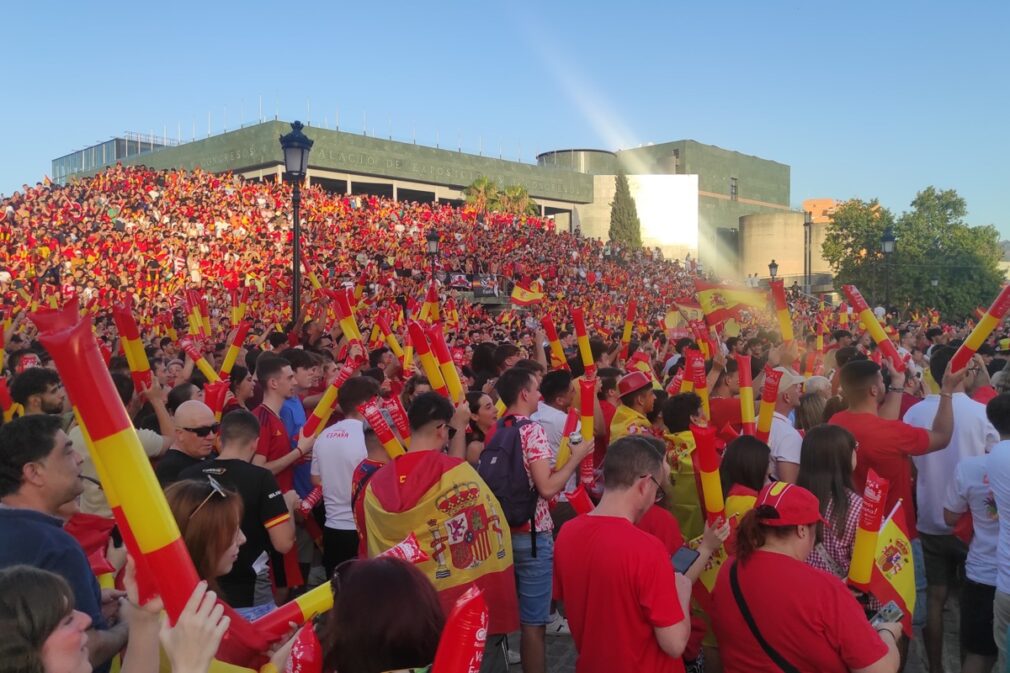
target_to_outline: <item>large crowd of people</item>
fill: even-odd
[[[334,606],[257,654],[257,668],[346,673],[439,669],[437,656],[452,634],[454,609],[477,588],[488,608],[482,670],[546,671],[547,651],[562,637],[574,640],[577,671],[856,671],[892,673],[907,665],[911,637],[921,637],[929,673],[944,671],[944,609],[958,594],[961,671],[982,673],[1006,656],[1010,606],[1010,524],[996,515],[1010,504],[1010,344],[999,326],[962,367],[952,364],[972,325],[940,325],[932,314],[877,310],[891,348],[882,348],[854,315],[793,291],[788,302],[796,338],[784,340],[774,312],[749,303],[700,331],[669,313],[696,306],[697,282],[711,283],[696,263],[557,231],[550,220],[306,189],[302,192],[304,300],[292,316],[290,185],[208,173],[115,167],[67,186],[36,184],[0,203],[0,289],[5,309],[0,379],[0,670],[58,673],[109,670],[113,658],[126,673],[159,667],[158,649],[176,673],[206,672],[231,627],[263,619],[328,580]],[[130,419],[200,582],[172,625],[158,621],[164,602],[138,586],[165,583],[124,548],[134,534],[113,517],[117,501],[64,368],[42,344],[46,321],[32,316],[75,301],[91,321],[107,367],[88,376],[107,378]],[[856,577],[866,555],[858,550],[874,513],[899,517],[903,539],[871,563],[890,579],[914,577],[912,592],[893,596]],[[507,299],[515,283],[542,287],[542,300],[503,307],[474,298],[475,286]],[[117,311],[133,315],[150,375],[145,376]],[[240,325],[249,327],[232,363],[224,364]],[[425,237],[434,230],[441,244],[437,259],[428,256]],[[444,339],[447,359],[428,355]],[[573,308],[586,315],[583,339]],[[338,304],[354,306],[350,324]]]

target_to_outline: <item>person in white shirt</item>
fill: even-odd
[[[997,511],[1010,512],[1010,393],[1003,393],[989,401],[986,407],[986,416],[999,433],[1000,441],[992,449],[986,461],[987,472]],[[999,653],[998,670],[1005,671],[1008,659],[1007,632],[1010,621],[1010,517],[999,517],[999,530],[996,547],[996,590],[993,608],[993,634]]]
[[[355,468],[367,455],[364,434],[364,418],[356,408],[379,394],[379,384],[374,378],[355,375],[341,386],[339,392],[339,405],[346,418],[322,431],[313,446],[311,469],[311,482],[322,487],[325,516],[323,531],[323,565],[327,577],[332,577],[334,569],[341,563],[356,556],[359,543],[352,508],[352,480]]]
[[[555,370],[543,375],[539,388],[542,398],[538,403],[537,411],[530,416],[531,420],[538,422],[544,428],[552,455],[551,466],[555,465],[560,445],[564,435],[564,428],[574,397],[574,383],[570,372],[562,370]],[[577,477],[573,473],[562,492],[558,497],[559,501],[549,512],[554,523],[553,537],[556,539],[562,525],[577,515],[563,494],[575,490]],[[567,621],[560,613],[554,610],[554,604],[546,630],[547,634],[552,636],[569,635],[570,631]],[[576,429],[581,431],[581,423],[577,423]]]
[[[999,534],[999,517],[988,473],[988,455],[965,457],[957,464],[947,490],[943,505],[945,522],[954,527],[964,514],[970,515],[973,531],[965,565],[965,577],[960,596],[960,642],[963,661],[962,673],[983,673],[991,670],[996,661],[998,651],[993,635],[993,605],[997,573],[997,542]]]
[[[799,406],[802,395],[802,387],[804,380],[802,376],[784,367],[777,367],[776,371],[783,373],[779,385],[774,414],[770,430],[768,444],[771,450],[773,476],[780,481],[795,483],[799,473],[802,437],[790,421],[789,415]]]
[[[982,367],[981,359],[977,355],[968,365],[968,373],[964,381],[957,386],[952,396],[954,424],[951,440],[945,449],[912,458],[917,471],[916,483],[917,527],[923,550],[927,589],[925,612],[924,642],[931,670],[942,670],[943,612],[950,586],[954,582],[967,553],[967,545],[953,534],[953,529],[945,520],[943,506],[948,484],[960,461],[968,457],[985,455],[999,439],[996,430],[987,420],[984,406],[970,399],[964,391],[973,384]],[[930,395],[907,411],[903,419],[909,426],[931,429],[939,405],[940,395]],[[939,381],[956,350],[948,346],[936,347],[929,363],[930,373]]]

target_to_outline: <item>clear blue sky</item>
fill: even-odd
[[[3,103],[0,108],[0,194],[50,173],[50,159],[127,130],[145,132],[206,136],[209,112],[212,133],[256,121],[261,96],[264,116],[307,120],[333,126],[338,110],[341,129],[360,132],[366,115],[370,133],[433,144],[476,150],[531,161],[535,152],[564,147],[618,148],[685,137],[790,164],[793,206],[809,197],[876,198],[900,213],[923,186],[954,188],[967,200],[971,224],[993,223],[1010,238],[1008,88],[1010,3],[868,2],[837,3],[762,2],[588,2],[317,3],[210,2],[9,4],[4,10]]]

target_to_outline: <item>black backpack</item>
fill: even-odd
[[[528,522],[531,524],[531,531],[535,539],[534,518],[539,495],[535,488],[530,486],[530,479],[524,464],[520,428],[533,422],[527,418],[517,419],[513,416],[508,416],[497,421],[496,431],[480,455],[477,471],[490,489],[498,499],[510,527],[518,527]]]

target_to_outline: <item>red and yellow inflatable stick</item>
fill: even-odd
[[[314,409],[307,419],[302,429],[304,437],[316,436],[325,425],[337,405],[339,389],[356,371],[364,363],[360,360],[354,360],[348,359],[338,373],[336,379],[327,388]]]
[[[584,487],[580,484],[574,491],[565,493],[565,497],[577,514],[587,514],[593,510],[594,506],[589,496]]]
[[[409,448],[411,436],[411,431],[407,415],[401,399],[398,395],[393,395],[384,401],[384,406],[389,413],[404,444]]]
[[[411,321],[409,325],[409,332],[412,344],[421,362],[425,375],[428,379],[432,389],[442,395],[451,399],[440,369],[430,349],[422,324],[417,321]]]
[[[882,522],[889,484],[887,480],[879,476],[874,470],[870,469],[867,476],[863,497],[863,505],[854,541],[852,558],[849,566],[848,582],[856,587],[866,589],[869,585],[873,571],[876,542]]]
[[[270,641],[275,641],[288,633],[291,629],[289,622],[297,624],[305,623],[314,616],[333,608],[333,594],[330,582],[325,582],[288,603],[276,609],[251,623],[257,632]]]
[[[374,398],[363,404],[358,406],[358,411],[364,416],[389,456],[391,460],[404,454],[405,450],[382,415],[377,402]]]
[[[402,362],[404,357],[404,352],[391,329],[387,318],[385,314],[380,314],[376,320],[386,343],[395,357]]]
[[[236,319],[232,322],[237,322],[244,319],[248,308],[248,301],[250,289],[248,285],[244,285],[242,289]]]
[[[825,352],[824,337],[826,329],[825,328],[825,317],[823,313],[819,313],[817,317],[816,332],[816,339],[815,346],[819,355],[823,356]]]
[[[565,423],[563,427],[562,435],[557,456],[555,463],[555,471],[561,469],[571,459],[570,436],[577,429],[580,419],[579,413],[576,409],[570,408],[567,414]]]
[[[621,352],[620,359],[627,360],[633,327],[637,312],[637,300],[631,299],[628,304],[622,335],[621,344]]]
[[[544,331],[547,336],[550,345],[551,355],[551,364],[554,369],[570,369],[554,323],[550,316],[544,315],[541,320]],[[540,347],[539,343],[536,347]]]
[[[137,324],[131,311],[127,304],[116,303],[112,310],[114,322],[119,332],[121,345],[133,378],[135,388],[139,394],[147,387],[151,386],[153,377]]]
[[[887,336],[879,322],[858,290],[854,285],[843,285],[843,291],[865,327],[870,334],[882,354],[888,357],[892,366],[896,371],[901,372],[905,371],[905,366],[893,343]]]
[[[314,269],[309,263],[305,255],[301,255],[301,264],[305,271],[306,275],[309,279],[312,286],[317,291],[322,289],[322,285]]]
[[[706,512],[707,520],[710,524],[724,516],[725,505],[720,478],[719,465],[719,458],[716,451],[715,440],[715,427],[702,427],[692,424],[690,428],[696,447],[702,500]]]
[[[220,380],[220,377],[207,360],[203,356],[196,344],[190,338],[183,338],[178,343],[183,350],[194,362],[196,366],[209,382],[215,382]]]
[[[734,354],[732,357],[737,361],[739,384],[739,394],[741,409],[741,434],[755,436],[755,407],[751,365],[751,355]]]
[[[226,398],[230,387],[230,381],[226,378],[218,381],[206,383],[203,388],[205,404],[211,409],[217,422],[221,421]]]
[[[101,462],[107,482],[102,485],[114,492],[135,539],[136,550],[156,583],[172,623],[177,619],[198,581],[198,576],[152,469],[103,361],[92,332],[91,320],[80,320],[75,299],[58,311],[39,311],[31,317],[40,330],[39,340],[51,355],[91,442],[96,467]]]
[[[596,379],[579,378],[580,392],[580,402],[581,432],[584,442],[594,443],[594,416],[596,397]],[[594,468],[594,457],[591,451],[579,465],[580,482],[587,487],[591,487],[595,481]]]
[[[848,310],[848,306],[845,302],[841,302],[839,306],[838,311],[838,323],[841,328],[847,329],[850,320]]]
[[[951,371],[955,372],[964,368],[987,338],[999,325],[1010,309],[1010,285],[1006,285],[1001,291],[997,298],[990,306],[969,335],[958,349],[951,361]]]
[[[426,335],[438,364],[439,369],[450,395],[453,404],[458,404],[463,398],[464,391],[457,369],[446,344],[442,327],[439,323],[435,323],[426,330]]]
[[[331,292],[331,297],[334,299],[337,317],[339,324],[344,335],[349,341],[362,341],[362,335],[356,322],[349,298],[346,292],[341,291]]]
[[[362,269],[354,288],[353,297],[356,305],[360,302],[363,296],[364,290],[368,280],[368,274],[367,269]]]
[[[770,283],[771,291],[783,341],[787,344],[794,340],[794,335],[792,322],[787,302],[783,280],[772,280]]]
[[[596,367],[591,350],[585,320],[584,313],[581,308],[573,308],[571,313],[582,363],[584,367],[586,376],[591,378],[595,376]]]
[[[225,378],[229,376],[245,341],[250,325],[247,321],[238,322],[234,337],[229,345],[220,369],[220,376]]]
[[[765,380],[763,385],[757,425],[756,438],[763,442],[768,442],[782,372],[777,370],[765,367]]]
[[[685,381],[690,380],[693,392],[698,395],[702,403],[702,408],[706,417],[710,417],[710,410],[709,395],[707,387],[707,379],[705,369],[705,361],[704,357],[700,351],[693,349],[685,349],[685,355],[686,362],[685,367]]]
[[[445,623],[432,668],[432,673],[459,673],[480,670],[484,652],[489,622],[489,613],[482,591],[476,587],[470,587],[456,602]]]

